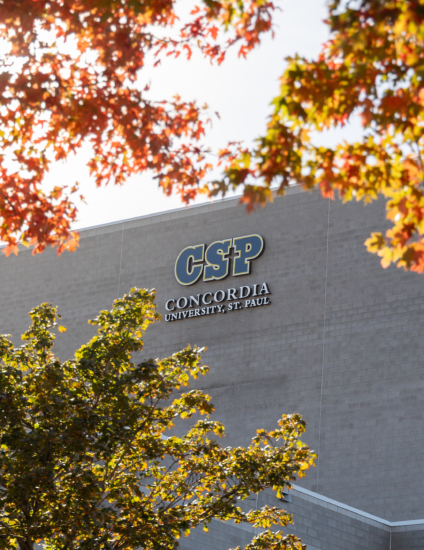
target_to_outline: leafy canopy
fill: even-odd
[[[206,374],[208,369],[200,361],[199,349],[189,347],[163,360],[150,359],[137,364],[132,361],[132,355],[143,350],[142,336],[146,328],[160,317],[154,309],[155,291],[132,289],[129,294],[115,301],[111,311],[102,311],[92,324],[98,327],[97,335],[75,353],[74,359],[62,362],[53,354],[54,334],[50,331],[57,325],[57,308],[45,303],[30,312],[32,325],[23,336],[24,345],[16,349],[5,335],[0,338],[0,549],[33,550],[35,543],[43,541],[47,550],[128,550],[177,547],[179,538],[201,523],[206,526],[213,519],[248,523],[264,529],[246,548],[250,550],[268,549],[279,550],[305,548],[296,537],[269,530],[271,524],[286,526],[292,519],[283,509],[266,507],[259,510],[242,511],[239,504],[251,494],[271,488],[279,493],[314,463],[315,455],[298,439],[305,429],[305,423],[298,414],[282,416],[276,431],[259,430],[248,448],[221,447],[216,439],[224,434],[224,425],[209,419],[191,420],[189,429],[184,436],[165,435],[177,419],[192,418],[194,414],[209,415],[213,410],[209,396],[198,390],[182,392],[192,378]]]
[[[393,263],[401,267],[419,272],[424,271],[424,197],[423,192],[424,170],[423,162],[424,142],[424,0],[331,0],[327,23],[332,34],[317,59],[311,60],[298,56],[288,59],[288,65],[281,78],[281,92],[273,101],[274,110],[265,135],[259,139],[254,150],[231,148],[221,151],[221,161],[226,164],[225,177],[214,184],[213,194],[241,187],[249,208],[272,199],[271,187],[276,186],[280,195],[289,184],[302,184],[306,189],[319,188],[324,196],[333,198],[336,190],[344,201],[355,200],[369,202],[383,195],[387,200],[387,217],[392,223],[386,234],[374,233],[366,242],[368,250],[381,256],[383,268]],[[319,146],[319,135],[330,129],[343,127],[359,115],[362,122],[363,136],[359,141],[340,142],[336,147]]]
[[[78,184],[69,190],[59,185],[47,194],[40,188],[51,162],[66,158],[87,143],[93,148],[89,168],[98,186],[113,182],[121,185],[132,174],[150,170],[167,195],[176,192],[188,203],[199,191],[213,197],[234,189],[243,190],[242,201],[251,209],[272,199],[272,188],[281,194],[289,184],[301,184],[307,189],[319,188],[324,196],[333,198],[336,190],[344,201],[356,199],[368,202],[384,195],[391,227],[386,233],[376,232],[366,242],[369,250],[379,255],[384,268],[392,263],[419,272],[424,271],[423,118],[424,94],[424,0],[330,0],[328,21],[330,36],[316,59],[310,60],[297,55],[289,59],[266,133],[251,151],[233,143],[219,153],[224,172],[220,181],[206,182],[210,165],[200,141],[208,118],[197,104],[176,97],[169,101],[153,101],[140,83],[140,74],[148,60],[185,54],[189,59],[195,46],[207,59],[221,63],[230,47],[238,43],[239,55],[245,56],[260,40],[263,33],[272,30],[273,3],[262,0],[202,0],[182,22],[177,19],[172,0],[9,0],[0,3],[0,38],[4,53],[0,62],[0,239],[9,245],[3,251],[18,253],[17,241],[32,245],[34,254],[49,245],[57,246],[58,252],[78,246],[78,234],[70,230],[77,213],[71,196],[78,191]],[[333,147],[320,146],[319,134],[343,126],[360,116],[364,133],[359,140],[342,141]]]
[[[7,243],[6,254],[18,252],[17,241],[32,245],[34,253],[42,251],[48,245],[56,246],[59,253],[67,248],[72,250],[78,245],[78,234],[70,230],[77,213],[71,196],[78,191],[78,184],[69,189],[58,185],[50,193],[43,192],[41,185],[52,162],[67,158],[87,143],[92,149],[89,169],[98,186],[110,183],[122,184],[132,174],[149,170],[168,195],[175,190],[186,203],[194,197],[209,167],[199,140],[204,133],[206,119],[198,105],[176,97],[168,101],[153,101],[139,79],[143,67],[153,57],[157,65],[165,55],[178,57],[183,52],[189,59],[195,46],[207,59],[221,63],[230,47],[238,43],[239,55],[245,56],[259,41],[261,35],[271,29],[272,3],[262,0],[202,0],[181,23],[177,18],[173,0],[0,0],[0,150],[0,240]]]

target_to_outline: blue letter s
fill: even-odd
[[[208,246],[206,253],[206,260],[207,264],[204,270],[204,281],[221,280],[228,276],[229,272],[229,258],[224,258],[224,256],[228,254],[233,240],[229,239],[228,240],[215,242]]]

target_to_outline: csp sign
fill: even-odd
[[[223,280],[230,274],[231,268],[231,260],[230,256],[233,251],[232,274],[234,277],[251,274],[251,262],[256,259],[263,253],[265,246],[263,238],[260,235],[254,234],[235,238],[213,242],[208,246],[201,244],[184,248],[180,253],[175,264],[175,276],[178,282],[182,285],[187,286],[195,284],[203,275],[203,281],[210,281]]]
[[[201,244],[184,248],[178,256],[175,265],[175,277],[180,284],[186,286],[192,285],[201,279],[205,281],[217,281],[227,278],[231,273],[234,277],[250,274],[252,261],[256,259],[263,253],[265,246],[263,238],[257,234],[253,234],[214,242],[208,246]],[[217,290],[212,287],[210,292],[177,298],[170,298],[165,305],[167,312],[164,319],[167,322],[237,311],[271,305],[270,297],[271,293],[267,282],[259,283]]]

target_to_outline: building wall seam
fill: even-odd
[[[324,296],[323,326],[322,355],[321,378],[320,398],[319,413],[318,442],[318,447],[317,451],[318,455],[317,464],[317,492],[319,489],[318,485],[319,483],[319,474],[320,460],[319,455],[320,451],[321,435],[322,409],[324,374],[325,350],[325,342],[326,320],[327,291],[328,271],[329,236],[330,216],[330,211],[331,199],[328,199],[327,228],[326,254],[325,273]]]
[[[122,261],[123,249],[124,231],[125,225],[123,222],[122,225],[121,240],[120,259],[119,269],[118,284],[118,292],[117,296],[119,300],[120,294],[121,274],[122,272]]]

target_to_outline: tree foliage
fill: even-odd
[[[43,192],[42,184],[52,162],[67,158],[87,143],[92,149],[89,169],[98,186],[112,182],[120,185],[132,174],[150,170],[167,194],[178,192],[186,203],[196,194],[209,167],[199,142],[207,120],[199,106],[176,97],[170,100],[153,101],[140,83],[140,73],[152,56],[158,64],[164,56],[191,55],[194,46],[208,59],[222,62],[228,49],[237,43],[239,54],[245,56],[259,41],[261,35],[271,29],[272,3],[262,0],[204,0],[195,6],[186,21],[178,22],[173,0],[1,0],[0,5],[0,171],[0,240],[7,243],[6,254],[18,251],[17,241],[32,245],[35,254],[51,244],[60,252],[67,248],[73,250],[78,243],[78,235],[70,230],[77,213],[71,196],[78,191],[78,185],[68,189],[58,185],[49,193]]]
[[[271,30],[274,5],[266,0],[203,0],[184,21],[178,21],[172,0],[9,0],[0,3],[0,43],[3,49],[0,71],[0,239],[8,244],[4,251],[17,253],[19,240],[39,253],[48,245],[57,246],[58,252],[78,246],[78,234],[70,230],[77,213],[72,198],[79,185],[68,189],[58,184],[49,194],[42,191],[42,184],[51,162],[67,158],[87,143],[93,148],[89,168],[98,186],[113,183],[121,184],[132,174],[150,170],[167,195],[176,192],[187,203],[200,192],[213,197],[234,189],[240,190],[249,210],[272,199],[272,188],[281,194],[289,184],[301,184],[307,189],[319,188],[324,196],[333,198],[336,190],[344,201],[356,199],[368,202],[384,195],[391,227],[385,234],[376,231],[366,243],[369,250],[381,256],[384,268],[392,263],[421,273],[424,269],[423,120],[424,90],[424,5],[422,0],[330,0],[328,22],[330,37],[315,60],[296,56],[289,58],[266,133],[251,151],[233,143],[219,153],[224,172],[221,180],[207,183],[210,165],[200,141],[205,131],[207,116],[196,103],[177,98],[154,102],[139,78],[147,62],[153,58],[159,63],[164,56],[191,55],[194,46],[208,59],[221,64],[229,48],[237,44],[239,55],[245,56],[260,40],[262,34]],[[364,133],[359,140],[342,141],[333,147],[320,145],[320,134],[345,125],[360,116]]]
[[[332,0],[329,5],[328,23],[331,34],[317,58],[312,60],[297,56],[288,59],[288,65],[282,76],[280,95],[273,100],[274,110],[265,135],[259,139],[255,149],[228,148],[220,153],[226,168],[223,180],[215,182],[213,193],[225,192],[229,188],[243,188],[243,200],[251,208],[272,199],[271,187],[275,186],[281,194],[289,184],[301,184],[308,189],[319,188],[324,196],[333,198],[336,190],[344,201],[355,200],[369,202],[383,195],[387,201],[387,216],[392,226],[385,234],[376,232],[366,242],[369,250],[378,254],[384,267],[394,263],[401,267],[419,272],[424,271],[424,197],[423,192],[424,170],[423,162],[424,142],[424,2],[420,0]],[[362,122],[363,136],[357,141],[343,141],[333,147],[319,146],[319,136],[328,130],[342,127],[359,116]]]
[[[48,245],[57,246],[58,252],[78,246],[78,234],[70,230],[77,213],[71,197],[78,192],[78,184],[68,190],[59,184],[49,193],[42,192],[42,184],[51,162],[67,158],[87,143],[93,148],[89,168],[98,186],[113,183],[121,184],[132,174],[150,170],[166,193],[178,192],[186,203],[200,192],[216,197],[232,189],[240,190],[249,210],[272,199],[272,188],[281,194],[289,184],[301,184],[307,189],[319,188],[324,196],[368,202],[385,196],[391,228],[384,234],[376,231],[366,243],[370,251],[378,254],[384,267],[394,263],[406,269],[424,272],[423,117],[424,93],[424,5],[422,0],[330,0],[328,22],[330,37],[315,60],[296,55],[289,60],[266,132],[251,150],[234,143],[219,152],[224,174],[220,181],[208,182],[209,162],[200,141],[208,119],[198,104],[178,98],[156,102],[149,97],[148,87],[142,88],[140,76],[147,62],[153,58],[159,63],[164,56],[191,56],[194,46],[208,59],[221,64],[229,48],[237,44],[239,55],[245,56],[272,27],[273,4],[265,0],[227,1],[203,0],[184,21],[178,21],[172,0],[47,0],[9,0],[0,3],[0,43],[5,53],[0,60],[0,239],[8,244],[5,253],[17,252],[19,240],[39,253]],[[329,130],[342,127],[359,117],[364,131],[360,140],[341,141],[335,147],[322,146],[319,136]]]
[[[223,447],[215,440],[224,434],[224,426],[208,417],[213,410],[209,396],[198,390],[182,391],[192,378],[206,374],[208,368],[201,363],[199,349],[189,347],[163,360],[151,359],[135,364],[131,356],[143,349],[142,336],[147,327],[159,318],[154,305],[155,291],[133,289],[129,294],[115,301],[110,311],[102,311],[92,323],[98,328],[97,335],[75,353],[74,359],[62,362],[53,354],[54,332],[58,317],[56,307],[46,303],[30,311],[32,325],[23,336],[24,344],[16,349],[6,335],[0,337],[0,549],[33,550],[35,542],[44,541],[46,550],[103,550],[175,548],[180,537],[188,534],[197,525],[207,526],[212,519],[245,522],[264,529],[246,548],[250,550],[305,548],[295,536],[270,531],[271,524],[286,526],[292,519],[283,509],[265,507],[259,510],[242,511],[239,504],[251,494],[271,488],[279,493],[313,464],[315,456],[299,439],[305,428],[305,422],[296,414],[282,417],[276,430],[269,432],[260,429],[247,448]],[[192,419],[185,435],[166,437],[176,419]],[[196,421],[191,417],[198,413],[208,416]]]

